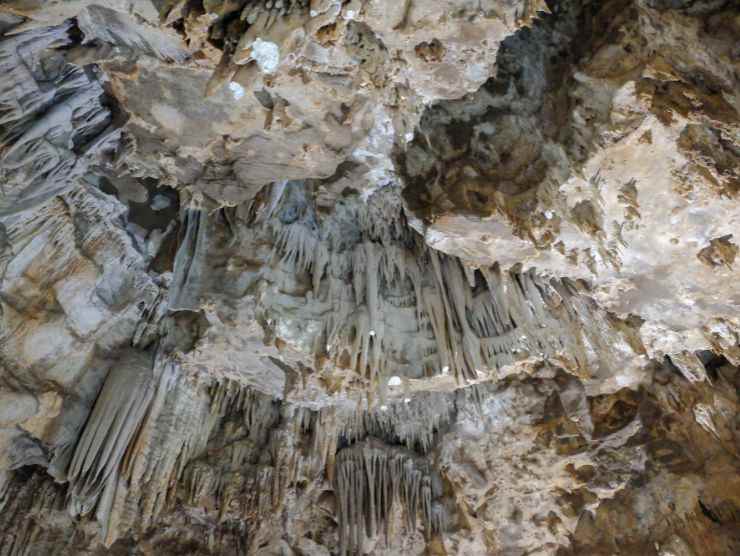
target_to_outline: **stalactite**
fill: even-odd
[[[232,380],[223,380],[212,383],[209,388],[210,402],[210,412],[214,419],[218,420],[223,419],[226,415],[233,416],[241,416],[245,427],[251,440],[258,444],[264,444],[270,430],[280,418],[278,402],[270,397],[238,383]]]
[[[185,233],[175,258],[172,282],[169,297],[169,307],[171,311],[184,310],[194,311],[198,309],[203,279],[205,257],[208,247],[208,219],[206,211],[197,208],[188,208],[185,212]]]
[[[276,250],[283,253],[281,260],[285,264],[293,266],[300,271],[307,272],[314,267],[314,262],[318,252],[322,249],[320,241],[302,224],[297,223],[283,227],[280,232],[280,235],[276,244]]]
[[[0,450],[0,524],[0,556],[36,556],[47,552],[185,554],[472,553],[599,552],[603,548],[680,554],[733,546],[738,510],[722,489],[733,469],[732,446],[740,354],[732,307],[738,297],[719,290],[737,255],[732,197],[737,195],[736,148],[736,50],[728,42],[739,25],[726,0],[555,1],[498,3],[459,2],[451,14],[437,3],[314,0],[0,1]],[[665,260],[684,252],[687,281],[666,266],[648,268],[652,231]],[[202,88],[220,56],[207,91],[228,82],[229,89],[200,102]],[[123,142],[135,146],[122,161],[118,125],[128,116]],[[279,181],[256,192],[266,181],[287,176],[315,176],[304,181]],[[724,352],[727,359],[709,361],[698,348]],[[635,176],[619,176],[616,167],[629,162]],[[151,11],[163,6],[164,21],[157,27]],[[714,315],[728,322],[718,329],[706,320]],[[723,253],[703,256],[721,239]],[[679,42],[695,47],[671,56]],[[503,266],[473,267],[498,258]],[[194,202],[181,211],[177,196]],[[589,181],[581,173],[602,166]]]
[[[70,512],[74,514],[86,514],[92,509],[108,481],[114,480],[125,452],[136,432],[154,394],[151,356],[133,350],[111,369],[86,425],[78,441],[67,475],[70,482]]]
[[[407,529],[412,530],[416,528],[417,514],[420,514],[427,539],[442,521],[433,518],[433,499],[440,494],[432,489],[431,471],[427,463],[406,450],[388,445],[374,438],[369,438],[364,441],[342,450],[337,455],[336,491],[338,498],[338,510],[340,545],[340,554],[360,552],[366,537],[372,538],[381,533],[385,533],[387,543],[389,535],[389,528],[395,505],[399,503],[405,513]]]
[[[119,431],[118,416],[125,414],[133,420],[139,416],[136,379],[130,365],[110,374],[80,440],[69,474],[68,503],[73,511],[84,505],[85,512],[95,508],[95,516],[102,528],[105,545],[110,546],[130,530],[142,531],[154,524],[162,513],[173,508],[179,495],[195,504],[204,498],[216,497],[222,520],[228,522],[238,516],[238,523],[257,523],[273,510],[280,495],[276,491],[288,487],[272,466],[260,463],[271,430],[280,418],[279,407],[273,399],[230,380],[214,381],[207,375],[190,375],[173,359],[164,357],[157,360],[153,373],[150,360],[146,369],[155,377],[146,381],[150,400],[147,411],[128,440]],[[227,461],[239,472],[228,477],[201,463],[209,444],[222,436],[233,424],[237,428],[230,434],[248,433],[250,449],[230,441],[220,448],[219,465]],[[35,541],[25,537],[42,531],[29,522],[29,528],[14,537],[11,543],[0,546],[0,555],[24,555],[26,546],[33,546]],[[13,505],[25,499],[17,491],[0,492],[1,521],[14,515]],[[65,503],[64,489],[60,486],[53,490],[54,498],[47,501],[37,494],[32,507],[62,510]],[[21,485],[36,489],[36,482],[10,483],[11,488]],[[95,502],[91,495],[101,481],[104,485]],[[109,433],[100,443],[98,438],[107,425]],[[76,470],[89,468],[87,475],[80,475]],[[122,457],[118,457],[122,445],[126,445]],[[28,507],[17,510],[28,512]]]

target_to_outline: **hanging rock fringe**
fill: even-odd
[[[360,552],[366,537],[373,537],[382,532],[388,542],[392,514],[395,505],[400,504],[406,516],[405,525],[409,531],[415,530],[417,523],[417,514],[421,513],[421,520],[427,539],[440,525],[440,520],[434,516],[432,501],[435,495],[429,465],[406,450],[389,446],[376,439],[370,439],[342,450],[337,454],[336,491],[338,499],[338,512],[341,554]]]

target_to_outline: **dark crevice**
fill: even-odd
[[[717,524],[721,526],[722,522],[716,514],[706,505],[705,505],[700,498],[698,501],[702,514],[710,520]]]

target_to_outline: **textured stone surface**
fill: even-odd
[[[261,555],[412,554],[729,556],[740,553],[740,282],[737,268],[740,237],[740,10],[733,0],[115,0],[10,0],[0,4],[0,499],[0,556],[52,554],[257,554]]]

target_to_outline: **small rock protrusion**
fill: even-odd
[[[424,41],[416,45],[415,52],[417,56],[426,62],[440,62],[446,53],[446,49],[442,43],[436,38],[435,38],[428,42]]]
[[[733,236],[731,233],[723,236],[710,240],[709,245],[698,252],[697,257],[701,262],[710,267],[726,266],[729,269],[731,269],[740,249],[731,240]]]

